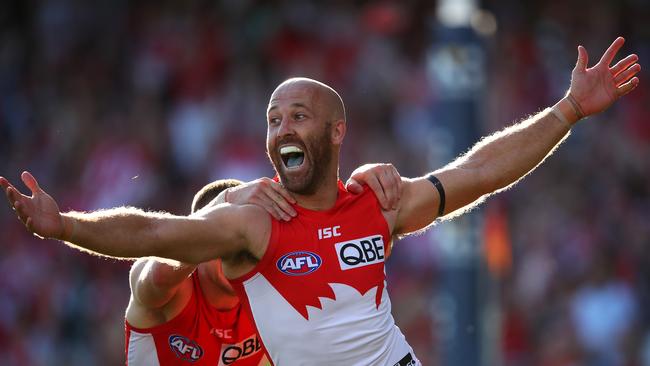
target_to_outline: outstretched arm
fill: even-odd
[[[588,54],[584,47],[578,47],[578,59],[572,74],[571,84],[566,96],[553,106],[521,122],[482,139],[471,150],[443,168],[432,173],[443,184],[445,195],[445,205],[443,216],[453,213],[460,214],[480,202],[488,195],[510,187],[544,161],[568,135],[571,128],[579,119],[604,111],[618,99],[634,89],[640,81],[635,76],[640,70],[637,56],[632,54],[610,67],[615,56],[625,41],[619,37],[610,46],[596,65],[588,69]],[[404,181],[402,202],[396,221],[395,234],[412,232],[427,226],[436,219],[441,202],[439,193],[432,183],[423,177]]]
[[[243,251],[248,251],[255,256],[262,254],[270,232],[270,217],[260,208],[250,205],[237,206],[225,204],[204,209],[190,216],[177,216],[165,213],[146,212],[135,208],[118,208],[87,213],[70,212],[62,214],[53,198],[41,189],[32,175],[26,172],[21,177],[32,193],[31,197],[22,194],[5,179],[0,176],[0,183],[19,218],[31,232],[41,237],[63,240],[78,248],[108,256],[122,258],[134,258],[148,256],[155,256],[174,259],[188,263],[198,263],[211,259],[230,256]],[[256,225],[245,225],[249,222],[256,222]]]

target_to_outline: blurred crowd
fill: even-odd
[[[329,83],[342,94],[348,111],[349,131],[343,151],[341,174],[344,180],[356,166],[368,162],[392,162],[404,176],[416,176],[439,167],[436,155],[452,156],[461,152],[436,149],[454,129],[436,124],[435,102],[445,97],[430,73],[428,51],[437,42],[435,28],[441,27],[434,1],[290,1],[286,0],[158,1],[129,1],[31,0],[0,3],[0,173],[16,183],[22,170],[31,170],[45,189],[58,199],[61,209],[86,210],[124,205],[188,214],[193,193],[210,180],[229,177],[247,180],[274,174],[265,155],[265,110],[269,95],[277,84],[290,76],[307,76]],[[564,146],[524,182],[485,205],[497,205],[507,224],[505,240],[510,247],[512,262],[497,272],[479,271],[494,284],[499,312],[495,346],[501,365],[650,365],[650,122],[650,80],[642,70],[640,87],[607,112],[580,122]],[[8,208],[0,211],[0,358],[4,365],[112,365],[124,363],[123,313],[129,297],[128,278],[129,263],[87,256],[54,241],[41,241],[29,235]],[[485,54],[485,81],[477,103],[477,133],[487,134],[553,104],[567,90],[578,44],[587,46],[593,64],[617,34],[628,39],[621,53],[638,53],[643,67],[650,56],[650,4],[646,1],[546,1],[486,0],[476,4],[488,26],[477,29]],[[388,274],[396,320],[425,365],[439,364],[443,356],[435,305],[435,279],[442,266],[426,235],[398,242]]]

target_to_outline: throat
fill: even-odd
[[[325,211],[334,207],[338,197],[338,181],[336,180],[332,182],[324,182],[314,194],[304,195],[293,193],[292,194],[296,200],[298,205],[304,208],[315,211]]]

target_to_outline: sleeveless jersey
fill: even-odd
[[[169,321],[156,327],[144,329],[136,328],[125,321],[126,341],[126,365],[131,366],[201,365],[218,366],[230,365],[235,366],[263,366],[270,365],[266,352],[249,315],[243,311],[241,304],[228,311],[218,311],[207,302],[201,289],[198,276],[196,272],[191,275],[193,286],[191,298],[180,314]]]
[[[295,205],[298,215],[288,222],[272,219],[272,232],[265,255],[250,273],[230,281],[247,310],[251,312],[259,333],[274,364],[279,366],[316,365],[421,365],[391,316],[391,306],[386,289],[384,261],[390,250],[391,239],[388,226],[374,193],[366,188],[360,196],[348,193],[339,180],[338,197],[333,209],[315,212]]]

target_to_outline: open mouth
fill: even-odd
[[[303,150],[296,146],[290,145],[292,146],[284,146],[280,148],[280,155],[282,160],[284,164],[287,169],[294,169],[298,168],[303,164],[304,160],[304,154]]]

